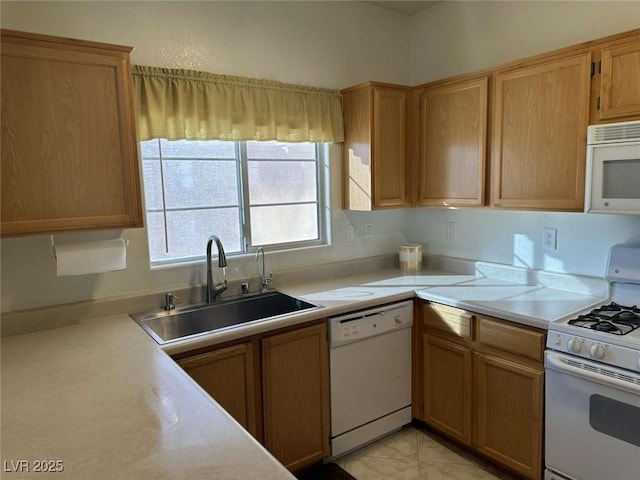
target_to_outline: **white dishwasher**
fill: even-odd
[[[413,321],[413,301],[406,301],[329,319],[330,349],[331,430],[332,460],[411,422],[411,328]]]

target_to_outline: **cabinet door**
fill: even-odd
[[[142,226],[137,147],[133,119],[129,48],[2,30],[2,71],[1,100],[2,104],[1,203],[2,236],[100,228],[117,228]]]
[[[369,210],[383,208],[396,208],[408,206],[410,202],[407,193],[407,87],[397,85],[369,82],[342,90],[345,133],[345,140],[343,148],[343,208],[347,210]]]
[[[472,364],[471,349],[431,335],[423,334],[423,400],[424,416],[422,420],[438,430],[450,436],[467,444],[471,444],[471,382]]]
[[[343,147],[343,209],[348,210],[360,210],[364,211],[371,210],[373,206],[371,153],[372,136],[371,125],[373,110],[370,87],[357,86],[342,92],[343,98],[343,109],[345,136]]]
[[[418,161],[420,174],[418,194],[418,204],[429,206],[475,206],[484,204],[484,190],[486,155],[488,77],[484,77],[453,84],[427,88],[421,93],[419,106],[420,116],[418,129],[419,141],[419,152]]]
[[[407,205],[406,184],[407,165],[406,144],[406,115],[407,95],[405,90],[376,87],[374,91],[374,106],[372,147],[373,151],[373,175],[374,207],[378,208],[401,207]]]
[[[297,470],[329,456],[329,409],[328,350],[325,323],[269,337],[262,339],[264,440],[266,448],[282,463],[291,470]]]
[[[542,465],[543,411],[543,365],[538,369],[488,355],[474,354],[476,362],[477,402],[477,417],[476,442],[478,451],[492,458],[527,478],[540,479]]]
[[[626,117],[640,115],[640,41],[635,41],[631,43],[605,49],[602,51],[600,101],[599,119],[618,119],[623,122]]]
[[[258,434],[256,418],[259,405],[256,397],[253,348],[251,342],[224,348],[178,361],[179,365],[237,421],[256,438]]]
[[[509,207],[572,210],[582,210],[584,201],[586,134],[589,110],[590,80],[590,53],[578,55],[497,73],[495,79],[495,101],[492,149],[491,193],[492,205],[500,207]]]

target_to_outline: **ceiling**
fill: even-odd
[[[363,2],[366,3],[377,6],[400,13],[408,15],[412,15],[420,12],[440,2],[441,1],[367,1]]]

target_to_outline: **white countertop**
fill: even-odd
[[[30,472],[3,473],[2,479],[39,478],[34,471],[36,461],[46,460],[61,461],[64,469],[61,473],[45,474],[42,478],[79,479],[168,479],[193,478],[282,480],[295,478],[251,437],[171,360],[145,332],[125,314],[77,325],[2,338],[2,460],[7,463],[27,460]]]
[[[308,286],[294,288],[291,293],[313,303],[325,306],[329,310],[326,314],[335,315],[334,309],[347,305],[350,309],[367,307],[376,303],[399,300],[417,295],[421,299],[445,304],[535,327],[547,329],[549,323],[602,303],[607,298],[601,295],[580,293],[574,291],[537,285],[528,285],[512,281],[486,277],[479,275],[466,275],[437,272],[399,275],[387,272],[387,278],[380,280],[366,281],[354,286],[348,286],[336,289],[308,292]],[[322,286],[315,285],[316,289]]]
[[[416,291],[417,296],[423,299],[471,310],[475,312],[498,317],[504,319],[540,328],[547,329],[550,322],[569,316],[597,304],[601,304],[605,297],[593,295],[587,295],[570,291],[537,286],[523,285],[507,281],[487,278],[480,278],[458,285],[420,289]]]
[[[135,479],[215,478],[234,479],[290,479],[294,478],[183,372],[167,355],[316,319],[404,299],[419,297],[543,328],[552,321],[602,301],[600,296],[468,275],[428,272],[412,275],[391,270],[328,280],[276,286],[282,291],[308,300],[324,308],[235,328],[160,347],[127,315],[119,315],[59,328],[2,338],[2,462],[27,460],[33,470],[35,460],[60,460],[65,469],[54,478]],[[9,478],[32,478],[32,472],[4,473]]]

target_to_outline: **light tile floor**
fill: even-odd
[[[339,465],[358,480],[509,480],[513,478],[485,463],[475,457],[433,434],[410,426],[335,461]]]

